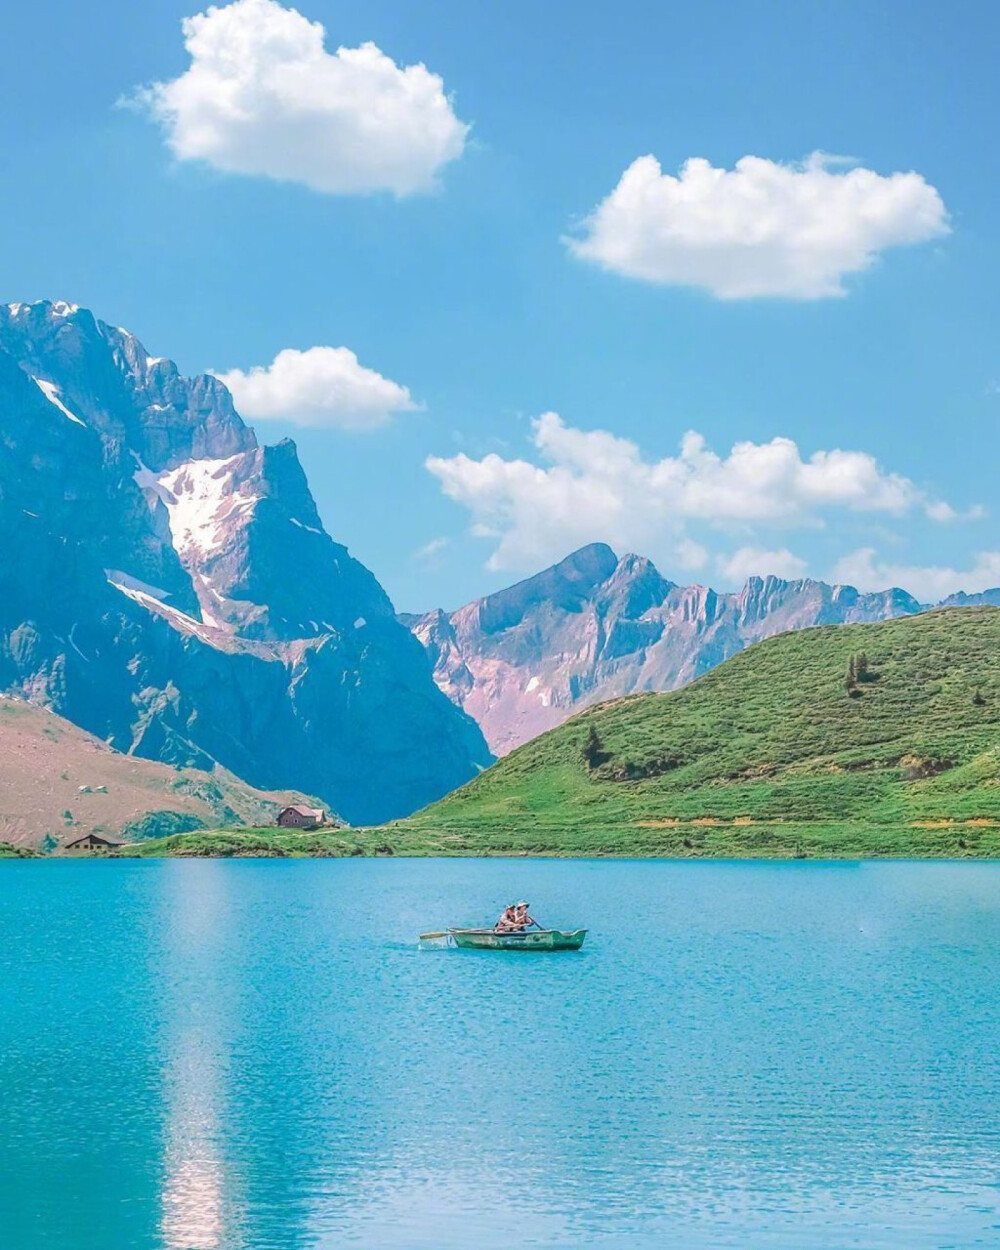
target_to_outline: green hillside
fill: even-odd
[[[636,696],[595,707],[512,753],[471,783],[406,821],[384,827],[386,841],[396,847],[459,853],[523,852],[694,855],[1000,855],[1000,608],[952,608],[877,624],[826,627],[785,634],[752,647],[679,692]]]

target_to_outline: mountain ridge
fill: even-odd
[[[682,586],[663,577],[650,559],[630,552],[619,558],[607,544],[593,542],[540,573],[448,613],[442,610],[400,617],[425,647],[438,687],[479,722],[494,753],[502,755],[566,719],[584,705],[636,692],[673,690],[689,682],[752,643],[776,633],[823,624],[875,621],[919,612],[925,607],[899,587],[873,593],[810,579],[787,580],[771,576],[750,578],[738,592],[720,592],[699,584]]]
[[[169,360],[150,356],[136,338],[71,304],[0,305],[0,538],[8,557],[0,568],[0,688],[51,709],[126,752],[201,769],[220,764],[259,788],[322,794],[350,821],[372,822],[408,812],[468,779],[491,758],[477,726],[436,689],[418,644],[395,619],[392,604],[373,575],[325,532],[291,441],[263,447],[237,414],[227,389],[213,377],[184,379]]]

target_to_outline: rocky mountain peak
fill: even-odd
[[[629,552],[621,558],[601,588],[601,598],[614,612],[637,618],[650,609],[662,604],[675,585],[662,576],[652,561],[645,557]]]
[[[151,356],[131,332],[96,319],[89,310],[61,301],[0,305],[0,345],[29,375],[58,388],[60,401],[81,420],[130,449],[151,469],[158,471],[194,458],[220,458],[256,447],[256,437],[237,415],[227,388],[212,376],[182,377],[173,361]]]
[[[531,610],[541,604],[549,603],[563,611],[576,611],[614,571],[618,562],[616,554],[606,544],[594,543],[577,550],[555,565],[506,589],[487,596],[473,605],[478,628],[488,634],[510,629],[520,623]]]
[[[441,689],[479,721],[493,750],[501,754],[536,734],[554,726],[585,704],[642,690],[669,690],[694,679],[748,645],[773,634],[817,624],[879,620],[920,611],[921,604],[898,588],[873,594],[809,579],[787,580],[772,575],[750,577],[738,591],[721,593],[702,585],[679,586],[664,578],[649,559],[630,552],[616,561],[609,547],[594,543],[534,577],[449,614],[434,612],[407,622],[424,646]]]
[[[0,692],[11,691],[50,708],[124,751],[183,765],[222,765],[256,785],[314,793],[355,822],[373,822],[408,813],[468,779],[491,758],[478,728],[434,686],[421,646],[394,617],[391,603],[374,575],[325,532],[292,441],[262,448],[236,412],[227,388],[209,375],[185,379],[168,359],[151,357],[135,336],[65,302],[0,305],[0,642]]]
[[[992,588],[981,592],[974,593],[958,592],[943,600],[939,606],[976,606],[985,605],[1000,606],[1000,588]],[[892,592],[894,593],[905,594],[905,592]]]
[[[618,558],[612,548],[605,543],[595,542],[581,547],[556,564],[548,571],[569,582],[585,582],[592,585],[609,577],[618,564]],[[545,577],[545,573],[537,575]]]

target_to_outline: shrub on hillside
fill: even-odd
[[[595,727],[591,724],[587,738],[582,749],[582,757],[589,770],[593,771],[609,761],[611,757],[609,753],[605,751],[603,743]]]

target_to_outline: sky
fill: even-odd
[[[0,115],[0,299],[68,299],[137,334],[151,352],[174,359],[184,373],[218,372],[263,442],[294,437],[327,530],[375,572],[402,611],[454,606],[532,573],[591,540],[650,556],[669,579],[732,588],[752,573],[823,577],[874,589],[898,583],[925,601],[1000,584],[995,481],[1000,413],[1000,252],[998,164],[1000,8],[984,2],[730,2],[362,0],[243,0],[211,10],[197,0],[39,0],[5,6],[0,65],[8,106]]]

